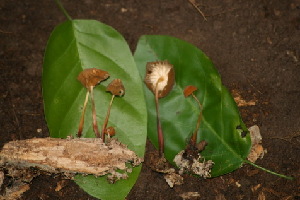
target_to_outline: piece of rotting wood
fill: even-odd
[[[127,148],[127,146],[114,139],[109,140],[105,145],[100,138],[83,138],[69,139],[47,138],[34,138],[32,139],[13,141],[6,143],[0,153],[0,166],[13,166],[19,168],[29,168],[34,167],[52,173],[63,173],[70,174],[74,173],[87,174],[92,174],[96,176],[100,176],[112,173],[118,169],[128,171],[128,163],[130,163],[133,167],[141,164],[142,160],[132,151]]]

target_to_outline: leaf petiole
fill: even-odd
[[[56,3],[67,19],[71,21],[73,19],[71,17],[65,9],[60,1],[61,0],[55,0]]]
[[[293,180],[296,178],[288,176],[274,172],[265,168],[259,166],[247,160],[244,160],[243,162],[251,165],[255,167],[271,174],[284,178],[289,180]]]

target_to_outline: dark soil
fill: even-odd
[[[138,181],[126,199],[182,199],[179,195],[186,192],[198,192],[202,196],[197,199],[265,199],[300,199],[300,69],[300,0],[255,0],[249,1],[235,0],[213,0],[205,1],[195,0],[207,18],[207,22],[194,7],[186,0],[149,1],[125,0],[116,1],[112,0],[86,0],[78,1],[64,0],[63,4],[73,18],[95,19],[110,25],[122,33],[133,51],[140,36],[144,34],[162,34],[175,36],[191,43],[203,50],[213,61],[221,75],[224,85],[231,90],[236,89],[245,100],[257,100],[257,105],[239,108],[244,120],[248,126],[256,124],[260,127],[264,146],[268,152],[262,160],[258,160],[257,164],[277,172],[296,177],[294,181],[283,179],[247,165],[229,174],[216,178],[205,180],[193,177],[187,177],[183,185],[170,189],[164,180],[162,175],[151,171],[149,166],[144,165]],[[9,141],[37,137],[45,137],[49,135],[43,112],[43,103],[41,85],[41,76],[44,50],[51,32],[55,26],[66,20],[54,2],[49,0],[40,1],[32,0],[22,1],[0,0],[0,67],[1,71],[0,102],[0,146]],[[59,192],[55,191],[57,183],[61,181],[61,177],[41,175],[33,180],[28,191],[24,193],[22,199],[95,199],[87,194],[71,181],[67,181],[65,186]],[[146,159],[152,146],[147,144]],[[9,180],[5,180],[5,184],[8,185]]]

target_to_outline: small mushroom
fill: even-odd
[[[159,114],[159,108],[158,99],[161,98],[165,97],[171,90],[172,89],[175,82],[175,72],[172,64],[171,64],[167,61],[158,61],[156,62],[148,62],[146,66],[146,75],[144,80],[146,85],[149,89],[151,91],[152,91],[155,96],[156,109],[157,117],[157,129],[158,133],[159,151],[159,156],[163,158],[164,148],[164,139]]]
[[[187,86],[184,90],[184,96],[187,97],[191,95],[195,99],[199,106],[200,111],[197,122],[196,128],[192,136],[191,141],[192,145],[195,146],[196,146],[197,138],[197,133],[199,129],[201,120],[202,118],[202,105],[198,99],[195,95],[194,93],[198,88],[194,86],[190,85],[191,86]]]
[[[108,137],[109,138],[115,135],[115,131],[114,127],[108,127],[105,129],[105,133]]]
[[[123,84],[121,80],[122,79],[115,79],[107,86],[106,91],[111,93],[112,95],[112,96],[108,109],[106,117],[103,125],[101,134],[103,142],[104,140],[105,142],[105,133],[108,122],[109,116],[110,116],[110,112],[115,95],[116,96],[123,96],[125,93],[125,89]]]
[[[101,137],[100,136],[96,119],[96,112],[94,99],[93,88],[101,82],[109,78],[109,73],[105,71],[99,69],[93,68],[89,68],[84,70],[78,75],[77,79],[81,82],[83,86],[87,88],[87,92],[83,107],[83,109],[79,125],[77,137],[81,137],[84,123],[84,116],[89,95],[91,92],[92,109],[93,125],[93,129],[97,138]]]

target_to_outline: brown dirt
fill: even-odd
[[[207,22],[187,0],[148,1],[126,0],[115,1],[111,0],[88,0],[78,1],[64,0],[63,4],[73,18],[86,18],[99,20],[117,29],[129,43],[133,51],[139,37],[144,34],[162,34],[171,35],[190,42],[200,48],[212,59],[221,75],[224,84],[231,90],[237,90],[243,98],[249,101],[255,99],[258,103],[254,106],[242,107],[240,110],[244,120],[248,126],[256,124],[260,126],[264,146],[268,151],[263,160],[256,162],[260,165],[277,172],[298,177],[293,182],[271,175],[247,165],[229,174],[216,178],[203,180],[193,177],[186,177],[184,185],[170,189],[165,182],[162,175],[152,172],[148,166],[144,165],[140,177],[127,199],[182,199],[179,195],[186,192],[199,192],[199,199],[274,199],[300,199],[300,147],[300,102],[300,61],[300,0],[273,1],[261,0],[244,1],[222,0],[196,1],[207,18]],[[52,0],[40,1],[31,0],[23,1],[1,0],[0,5],[0,67],[1,71],[0,102],[0,146],[9,141],[13,140],[37,137],[45,137],[49,135],[43,113],[43,103],[41,89],[41,77],[43,58],[47,40],[54,27],[66,19]],[[41,175],[33,180],[28,191],[23,195],[22,199],[95,199],[87,194],[71,181],[64,182],[64,186],[59,192],[55,191],[57,184],[61,182],[61,177]],[[147,144],[146,160],[152,146]],[[11,180],[5,178],[4,185],[9,185]]]

